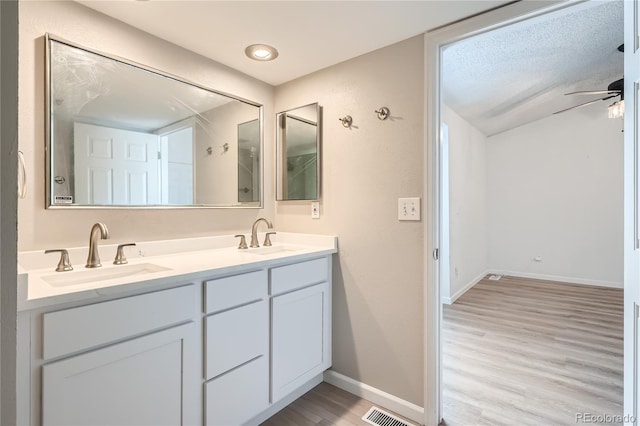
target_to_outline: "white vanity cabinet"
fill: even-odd
[[[273,268],[270,272],[272,329],[271,333],[272,347],[272,378],[271,389],[273,402],[277,401],[307,382],[331,366],[331,315],[330,258],[324,257],[319,259]]]
[[[17,409],[19,425],[39,426],[72,425],[92,426],[195,425],[215,426],[258,425],[322,381],[322,373],[331,366],[331,266],[333,247],[315,253],[276,255],[233,251],[229,254],[245,262],[203,270],[191,270],[186,267],[178,274],[120,284],[117,288],[99,288],[77,295],[72,293],[39,300],[40,304],[18,311]],[[194,254],[195,265],[200,266],[207,259]]]
[[[38,314],[33,317],[42,324],[42,354],[36,362],[41,363],[41,416],[43,425],[132,425],[194,425],[199,423],[197,387],[199,373],[197,351],[198,347],[195,317],[197,302],[195,285],[181,287],[87,305]],[[40,423],[32,419],[31,424]]]
[[[242,425],[269,407],[269,318],[267,269],[205,281],[205,381],[204,388],[205,406],[205,425],[210,426]]]

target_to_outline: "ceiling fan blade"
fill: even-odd
[[[567,111],[586,106],[596,103],[600,101],[607,100],[612,98],[617,97],[617,95],[613,95],[611,96],[605,97],[603,98],[590,101],[570,107],[559,111],[554,112],[553,115],[559,114]]]
[[[621,93],[621,90],[601,90],[599,91],[578,91],[567,93],[565,93],[565,97],[567,95],[588,95],[609,94],[617,94]]]

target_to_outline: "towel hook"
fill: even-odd
[[[349,115],[344,116],[346,117],[339,118],[339,121],[341,121],[343,126],[346,128],[350,128],[352,126],[353,120],[351,116]]]
[[[379,120],[383,120],[387,119],[390,113],[390,112],[389,108],[382,106],[384,107],[381,107],[377,110],[373,111],[377,114]]]

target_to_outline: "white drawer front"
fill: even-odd
[[[49,313],[43,314],[43,358],[46,360],[103,345],[116,341],[166,327],[193,319],[196,313],[196,293],[193,284],[182,287],[135,296]]]
[[[206,380],[210,379],[261,355],[267,355],[268,351],[269,319],[268,302],[265,300],[210,316],[206,318]]]
[[[319,283],[328,280],[329,268],[329,261],[326,257],[271,269],[271,294],[275,295],[313,284]]]
[[[211,313],[241,305],[262,299],[267,297],[267,270],[258,271],[211,280],[205,283],[205,313]]]
[[[210,426],[242,425],[266,409],[269,404],[269,369],[267,357],[263,356],[243,366],[205,384],[205,425]]]

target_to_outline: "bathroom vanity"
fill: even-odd
[[[259,424],[321,381],[323,371],[331,366],[331,256],[338,251],[336,237],[279,233],[273,246],[238,251],[232,236],[143,243],[128,251],[128,265],[112,265],[106,261],[116,246],[100,246],[104,266],[93,272],[80,266],[69,272],[54,273],[55,262],[34,252],[20,254],[18,334],[18,397],[19,425],[226,425]],[[84,249],[69,249],[71,261],[79,264]]]

